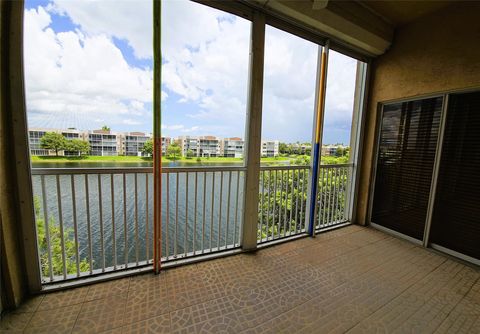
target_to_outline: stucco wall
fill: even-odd
[[[388,52],[373,61],[371,72],[371,79],[368,102],[364,138],[356,222],[362,224],[366,224],[368,207],[368,194],[370,187],[373,159],[373,153],[375,146],[375,131],[378,103],[389,100],[473,87],[480,87],[480,2],[461,2],[450,6],[428,15],[397,29],[392,47]]]

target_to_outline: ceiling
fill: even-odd
[[[442,1],[434,0],[405,1],[401,0],[396,1],[380,0],[241,0],[252,4],[287,20],[294,21],[301,26],[310,28],[339,43],[343,43],[347,48],[359,50],[363,53],[370,56],[377,56],[383,54],[391,45],[396,28],[418,19],[425,15],[441,9],[455,2],[455,0],[446,0]]]
[[[439,1],[430,1],[426,0],[422,1],[389,1],[365,0],[360,2],[365,6],[381,17],[387,22],[395,26],[399,26],[415,20],[425,15],[445,7],[455,2],[451,0]]]

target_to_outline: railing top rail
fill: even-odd
[[[308,165],[276,165],[272,166],[266,165],[261,165],[260,168],[260,170],[295,170],[306,169],[310,169],[310,166]]]
[[[245,171],[247,167],[241,166],[200,166],[198,167],[162,167],[162,172],[169,173],[174,173],[195,172],[204,172],[237,171]]]
[[[65,175],[88,174],[124,174],[147,173],[153,173],[153,167],[130,167],[108,168],[96,168],[32,168],[32,175]],[[168,173],[202,172],[237,171],[244,171],[246,167],[240,166],[224,166],[226,167],[218,166],[204,166],[200,167],[163,167],[161,172]]]
[[[107,168],[96,167],[94,168],[32,168],[32,175],[66,175],[89,174],[124,174],[147,173],[153,173],[153,167],[129,167]],[[163,167],[161,172],[168,173],[206,172],[235,171],[244,171],[247,169],[243,166],[202,166],[200,167]],[[310,169],[310,166],[306,165],[284,165],[280,166],[260,166],[260,170],[297,170]],[[351,167],[354,165],[350,163],[351,164],[336,164],[320,165],[320,168],[334,168]]]
[[[150,173],[154,170],[152,167],[121,167],[117,168],[32,168],[32,175],[65,175],[88,174],[113,174],[136,173]]]
[[[348,167],[352,167],[355,165],[352,163],[348,163],[346,164],[329,164],[319,165],[320,168],[335,168]]]

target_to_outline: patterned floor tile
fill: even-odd
[[[59,293],[49,294],[33,300],[0,322],[0,332],[55,333],[305,333],[477,333],[480,326],[480,270],[452,260],[381,232],[357,226],[351,226],[321,234],[314,238],[305,238],[247,253],[165,270],[160,275],[146,274]]]
[[[33,312],[14,312],[5,315],[1,317],[0,324],[0,331],[23,331],[29,322],[33,315]]]
[[[26,332],[31,333],[66,333],[71,331],[80,312],[81,306],[82,305],[78,304],[59,308],[42,311],[38,311],[34,314],[27,327]]]
[[[91,301],[97,299],[101,299],[109,296],[123,294],[127,293],[129,289],[130,281],[130,277],[116,280],[100,283],[90,286],[86,296],[85,301]]]
[[[90,301],[83,304],[73,329],[73,333],[97,333],[115,328],[118,328],[126,324],[125,312],[126,308],[127,296],[125,293],[124,295],[114,296],[110,296],[106,298]]]
[[[82,287],[58,292],[54,292],[46,294],[38,307],[39,311],[78,304],[83,303],[87,294],[89,287]]]
[[[122,328],[122,334],[155,334],[170,333],[172,332],[170,322],[170,314],[165,314],[163,315],[151,318],[138,322],[132,323]]]

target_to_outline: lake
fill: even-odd
[[[73,238],[73,231],[76,221],[80,259],[89,258],[91,244],[93,265],[94,269],[114,265],[115,259],[117,265],[152,259],[153,183],[152,173],[132,174],[68,175],[58,175],[58,188],[56,175],[48,175],[44,176],[45,189],[43,193],[41,175],[33,175],[33,186],[34,194],[41,206],[41,215],[43,216],[43,195],[44,193],[49,222],[58,226],[62,220],[65,230],[69,230],[69,237]],[[243,186],[244,176],[242,171],[210,172],[186,173],[171,173],[162,175],[162,229],[164,234],[162,238],[162,254],[170,257],[187,252],[209,250],[239,243],[243,201]],[[123,164],[101,163],[51,163],[35,162],[32,168],[53,168],[150,167],[151,163],[133,163]],[[192,164],[176,162],[174,166],[178,167]],[[239,164],[228,163],[221,166],[239,166]]]

